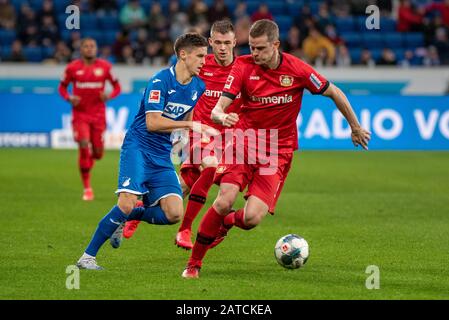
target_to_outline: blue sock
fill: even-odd
[[[140,207],[134,208],[130,215],[129,214],[128,220],[135,220],[146,221],[147,223],[161,225],[174,224],[169,222],[165,214],[160,206],[154,206],[152,207]]]
[[[96,230],[85,252],[92,256],[96,256],[97,253],[106,240],[110,238],[119,225],[121,223],[127,220],[128,216],[120,210],[119,206],[114,206],[109,213],[105,215],[101,221],[100,221]]]

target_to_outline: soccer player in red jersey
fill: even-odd
[[[199,144],[195,144],[191,132],[190,141],[190,158],[182,164],[180,171],[181,181],[184,197],[190,193],[183,219],[175,239],[175,244],[182,248],[189,250],[193,247],[191,236],[192,223],[204,205],[208,192],[212,185],[215,173],[221,154],[216,155],[215,151],[220,152],[222,145],[215,145],[212,137],[210,141],[201,140]],[[193,113],[193,121],[197,121],[219,130],[224,134],[225,126],[212,122],[211,113],[221,95],[222,91],[235,60],[233,50],[236,44],[234,29],[232,23],[227,20],[215,22],[211,28],[209,42],[213,53],[207,55],[205,64],[202,68],[199,77],[206,83],[206,90],[197,103]],[[123,234],[126,238],[130,238],[135,231],[140,221],[133,220],[126,223]],[[240,109],[241,99],[236,98],[226,112],[236,112]],[[194,163],[194,154],[198,154],[202,163]]]
[[[343,92],[304,62],[293,56],[279,51],[279,29],[275,22],[263,19],[254,23],[250,30],[249,41],[251,55],[242,56],[237,59],[230,73],[223,90],[223,94],[212,111],[212,119],[225,126],[236,126],[243,135],[243,139],[238,139],[237,129],[234,136],[237,146],[243,144],[246,158],[243,163],[236,161],[240,154],[232,147],[233,160],[228,163],[227,148],[216,171],[215,182],[220,185],[220,191],[212,206],[203,217],[199,227],[197,236],[192,252],[182,276],[186,278],[198,278],[203,259],[207,250],[221,242],[231,227],[236,226],[247,231],[258,225],[268,212],[273,213],[291,164],[293,153],[298,147],[298,137],[296,120],[301,108],[301,102],[304,89],[308,90],[313,94],[320,94],[332,99],[351,127],[353,144],[367,149],[370,133],[362,128],[349,102]],[[254,162],[249,153],[268,143],[270,144],[269,155],[274,155],[273,161],[267,162],[263,155]],[[243,100],[240,114],[225,112],[239,91]],[[247,186],[246,203],[243,209],[230,212],[237,197]],[[267,128],[270,132],[267,138],[259,140],[258,144],[251,143],[248,132],[255,131],[262,137]]]
[[[90,181],[90,173],[95,161],[101,159],[104,153],[103,136],[106,127],[105,102],[119,95],[121,90],[119,82],[111,73],[111,64],[104,60],[97,58],[97,45],[95,40],[91,38],[86,38],[82,40],[80,50],[81,58],[71,62],[66,68],[63,78],[58,89],[62,97],[72,105],[72,123],[74,138],[79,147],[79,167],[84,188],[84,191],[82,199],[88,201],[94,199],[94,195]],[[113,85],[113,90],[109,95],[105,91],[105,84],[107,80]],[[72,93],[69,93],[67,88],[71,82],[73,85]]]

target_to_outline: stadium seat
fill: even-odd
[[[354,29],[354,21],[352,17],[348,17],[344,18],[340,18],[336,19],[335,24],[336,27],[338,32],[340,33],[347,32],[352,32]]]
[[[120,28],[120,24],[117,16],[113,15],[104,15],[106,16],[99,17],[97,23],[100,29],[104,31],[109,30],[107,31],[114,30],[119,30]]]
[[[300,12],[303,6],[304,6],[304,2],[302,0],[300,1],[288,2],[286,6],[287,6],[288,14],[289,14],[293,17],[297,16]]]
[[[364,47],[371,48],[376,48],[383,47],[384,43],[382,34],[378,32],[374,32],[370,31],[364,33],[363,40],[362,42]]]
[[[16,38],[16,31],[12,30],[0,30],[0,45],[11,45],[14,41]]]
[[[292,17],[287,15],[281,15],[279,16],[274,16],[274,21],[278,24],[280,32],[284,32],[289,30],[292,25],[293,21]]]
[[[269,9],[273,16],[277,16],[286,14],[287,13],[285,9],[285,5],[283,1],[267,1],[269,2],[264,2],[268,5]]]
[[[372,56],[372,57],[376,62],[377,63],[380,58],[382,54],[383,48],[373,48],[375,49],[370,49]]]
[[[422,33],[404,33],[404,38],[405,46],[408,48],[415,48],[424,46],[424,37]]]
[[[385,33],[384,36],[384,44],[385,46],[393,49],[394,48],[401,48],[403,47],[402,34],[398,32],[392,32],[390,33]]]
[[[41,47],[24,47],[23,49],[23,53],[26,58],[29,62],[41,62],[43,57]]]
[[[53,57],[53,56],[55,52],[55,47],[51,46],[52,47],[47,47],[43,46],[42,49],[42,55],[43,59],[47,59]]]
[[[81,29],[96,30],[97,28],[97,18],[95,14],[90,14],[84,13],[80,15],[80,27]]]
[[[247,6],[247,12],[250,16],[251,15],[255,12],[256,12],[262,2],[258,1],[248,1],[246,2]]]
[[[382,17],[380,21],[380,27],[383,32],[395,32],[396,30],[396,22],[394,19],[386,17]]]
[[[353,64],[358,64],[360,62],[360,58],[362,50],[363,49],[357,48],[351,48],[349,51],[351,59]]]
[[[362,34],[354,32],[346,32],[348,33],[343,33],[341,34],[341,38],[343,39],[348,47],[358,47],[362,45],[363,39]]]

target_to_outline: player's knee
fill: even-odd
[[[182,202],[175,201],[177,202],[171,201],[173,202],[167,202],[161,203],[161,208],[170,224],[175,224],[179,222],[182,218],[183,213],[183,209]]]
[[[245,225],[249,228],[253,228],[260,224],[267,213],[262,210],[256,210],[246,209],[245,212]]]
[[[137,196],[133,195],[130,195],[122,193],[119,196],[118,203],[117,205],[122,212],[128,215],[131,214],[131,213],[135,206],[137,200]]]
[[[78,143],[80,148],[87,148],[89,145],[89,141],[85,139],[82,139],[81,141],[80,139]]]
[[[213,205],[217,212],[221,214],[225,214],[229,213],[232,209],[233,203],[234,202],[231,198],[223,196],[219,196],[214,202],[214,205]]]

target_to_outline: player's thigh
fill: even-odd
[[[173,203],[174,205],[166,208],[170,209],[168,213],[163,209],[167,216],[182,216],[183,207],[182,209],[183,194],[181,188],[180,181],[174,168],[165,168],[156,170],[156,168],[150,169],[151,174],[147,181],[147,188],[149,191],[147,195],[148,202],[150,206],[156,206],[164,199],[170,198],[170,203]],[[172,198],[178,198],[178,200],[172,200]],[[166,199],[162,202],[166,202]]]
[[[118,184],[116,192],[117,194],[122,192],[129,193],[136,195],[142,195],[148,193],[147,182],[150,176],[144,169],[152,164],[147,163],[142,151],[138,147],[138,146],[129,141],[126,137],[120,153]]]
[[[74,140],[82,147],[86,147],[91,138],[90,127],[88,122],[82,119],[79,119],[75,117],[72,121],[72,127]]]

